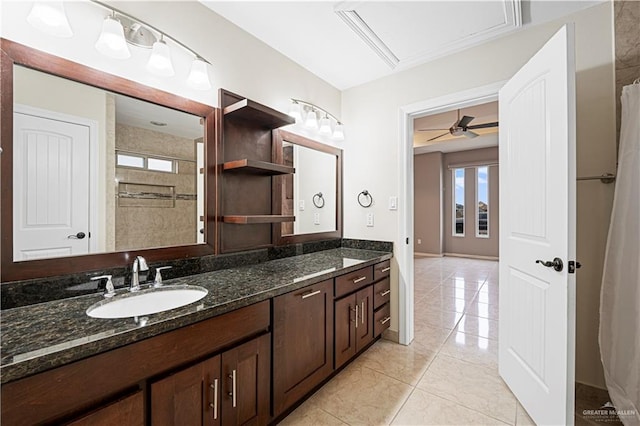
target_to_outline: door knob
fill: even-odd
[[[559,272],[563,270],[563,263],[561,259],[557,257],[550,261],[536,260],[535,263],[540,264],[541,264],[546,267],[553,267],[555,271]]]
[[[78,233],[74,235],[70,235],[66,238],[71,239],[84,239],[86,235],[84,232],[78,232]]]

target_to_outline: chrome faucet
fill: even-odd
[[[148,271],[148,267],[145,259],[141,256],[137,256],[133,261],[131,283],[130,288],[130,292],[135,292],[140,290],[139,277],[139,272]]]

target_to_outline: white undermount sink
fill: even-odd
[[[137,317],[161,312],[185,306],[200,300],[207,295],[208,290],[199,286],[182,285],[176,286],[167,285],[159,288],[154,288],[116,296],[112,299],[100,301],[91,306],[86,310],[86,314],[91,317],[98,318],[120,318]]]

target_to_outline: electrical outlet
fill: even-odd
[[[314,213],[314,224],[316,225],[320,225],[320,214],[318,213]]]
[[[420,245],[421,243],[421,239],[417,239],[417,244]]]
[[[374,225],[374,214],[372,213],[367,213],[366,220],[366,226],[369,227],[373,227]]]
[[[396,196],[393,196],[389,197],[389,210],[397,210],[398,206],[397,203],[398,201]]]
[[[304,200],[300,200],[299,203],[299,211],[304,211],[305,209],[305,202]]]

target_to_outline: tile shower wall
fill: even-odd
[[[116,167],[117,193],[115,212],[116,232],[115,251],[196,243],[197,235],[196,209],[197,205],[196,188],[196,168],[195,141],[155,131],[122,124],[116,124],[116,151],[133,154],[156,155],[162,158],[170,157],[177,162],[177,173],[160,172],[122,167]]]
[[[623,86],[630,84],[636,79],[640,77],[640,2],[636,0],[620,0],[614,2],[615,42],[615,58],[616,92],[617,111],[616,116],[618,139],[619,141],[619,135],[621,115],[621,107],[620,98]]]

